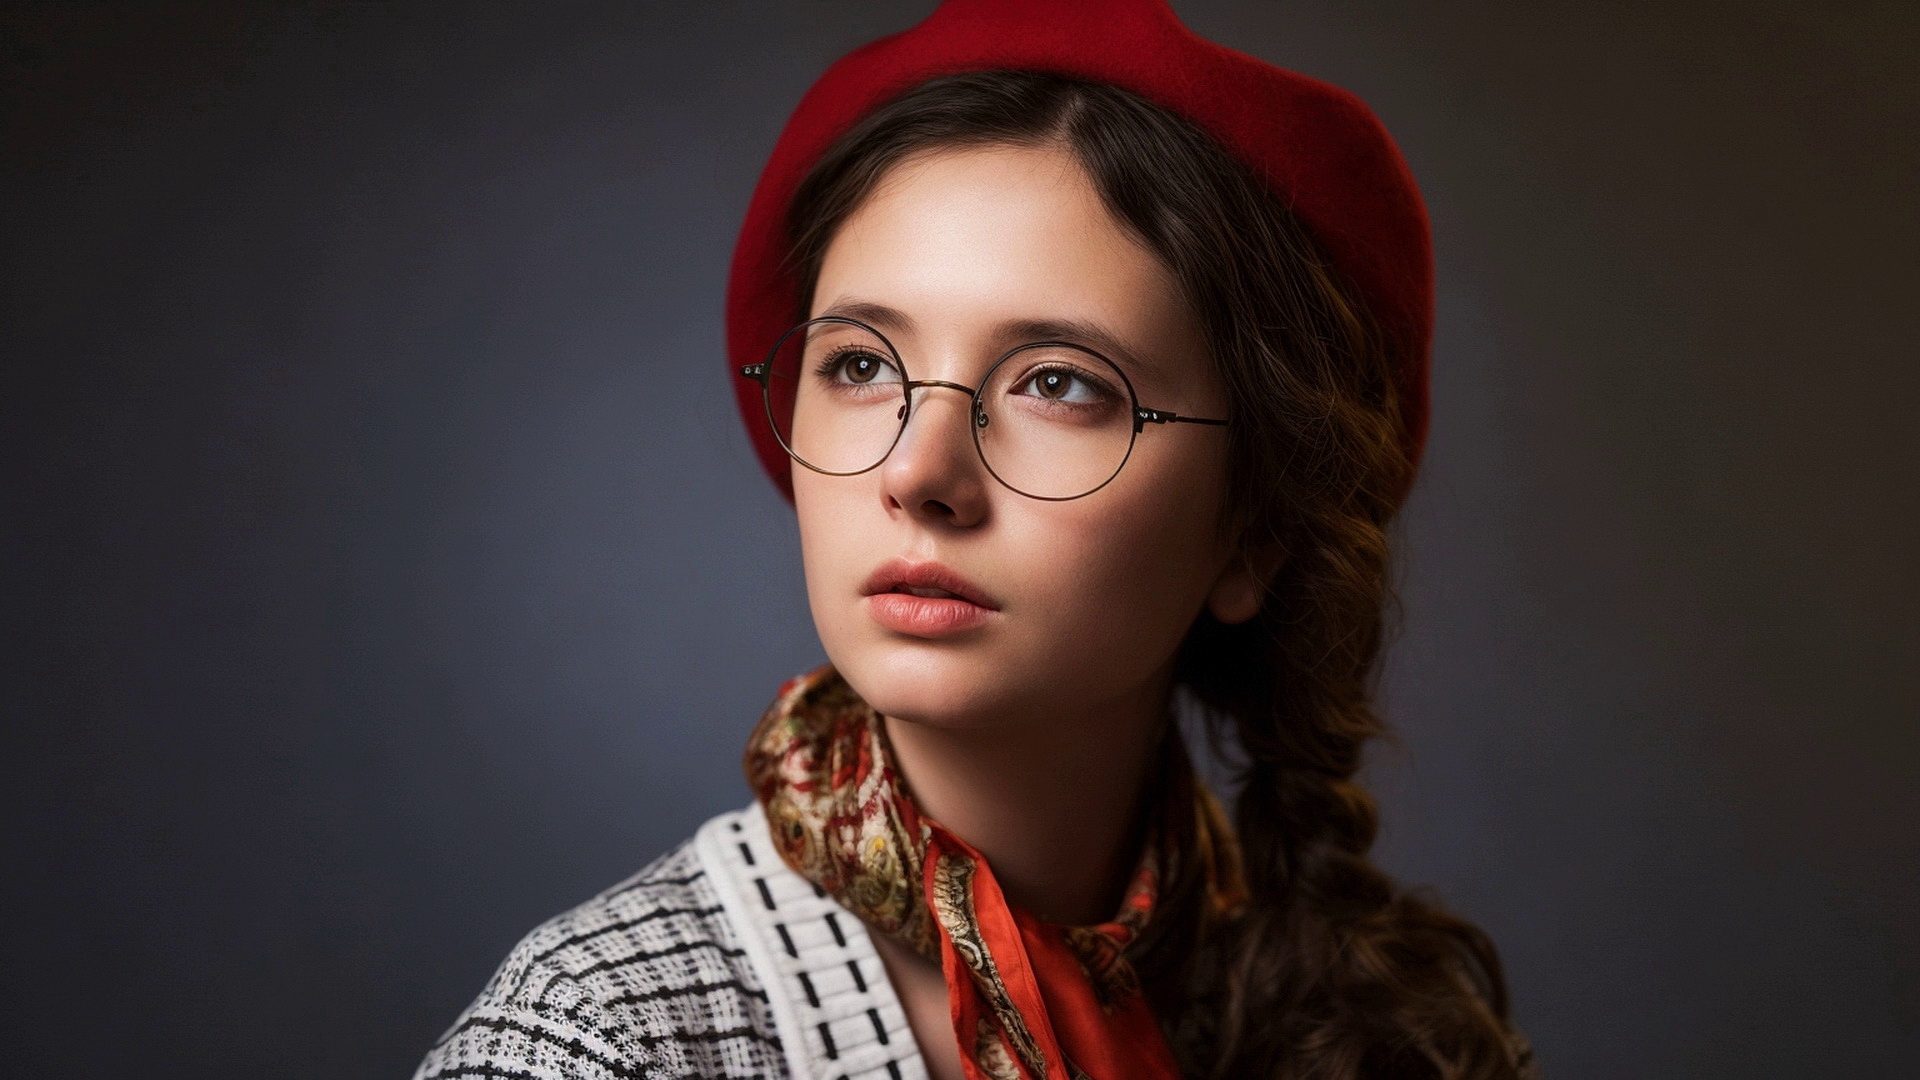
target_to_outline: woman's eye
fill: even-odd
[[[1024,393],[1044,399],[1072,404],[1096,404],[1105,398],[1105,390],[1092,380],[1074,371],[1056,368],[1047,368],[1034,372],[1025,380]]]
[[[898,382],[898,376],[894,365],[888,360],[874,353],[863,350],[846,350],[830,357],[822,367],[822,373],[839,382],[856,385]]]

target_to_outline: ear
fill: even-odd
[[[1287,553],[1278,543],[1268,543],[1252,549],[1244,548],[1237,550],[1215,581],[1208,595],[1206,608],[1219,622],[1230,625],[1244,622],[1254,617],[1259,611],[1265,598],[1268,585],[1287,559]]]

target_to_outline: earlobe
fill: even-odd
[[[1216,584],[1209,597],[1208,610],[1221,623],[1230,625],[1245,622],[1257,614],[1260,606],[1260,591],[1250,577],[1242,574],[1234,574],[1230,579],[1224,578]]]
[[[1285,562],[1285,554],[1276,548],[1257,555],[1242,552],[1236,556],[1216,581],[1208,597],[1208,611],[1221,623],[1230,625],[1245,622],[1258,614],[1264,600],[1267,587],[1273,576]]]

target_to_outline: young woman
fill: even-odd
[[[785,684],[747,740],[746,771],[757,797],[605,894],[533,931],[421,1065],[418,1076],[675,1077],[1516,1077],[1533,1072],[1524,1042],[1511,1027],[1495,949],[1475,927],[1400,889],[1367,861],[1375,807],[1354,779],[1364,743],[1382,729],[1367,693],[1381,643],[1389,519],[1407,489],[1424,432],[1430,263],[1419,200],[1385,133],[1351,96],[1193,38],[1160,2],[1045,4],[952,0],[920,27],[851,54],[821,80],[788,127],[747,217],[729,295],[736,373],[758,446],[798,515],[808,597],[829,664]],[[1232,821],[1194,773],[1175,714],[1185,700],[1240,769]]]

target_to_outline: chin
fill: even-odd
[[[879,713],[901,721],[957,730],[990,727],[1006,721],[1009,698],[1019,698],[1013,687],[1003,685],[1007,665],[995,662],[988,651],[953,640],[927,641],[900,636],[889,640],[865,640],[846,648],[829,649],[829,658],[851,687]]]

